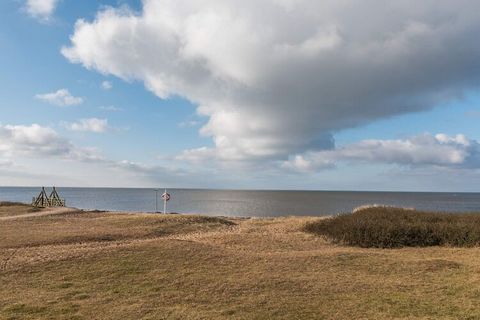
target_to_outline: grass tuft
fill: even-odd
[[[326,237],[336,243],[345,244],[350,246],[384,248],[443,246],[466,247],[472,247],[480,245],[480,214],[458,214],[416,211],[417,210],[388,207],[366,207],[349,214],[345,214],[309,223],[305,227],[305,231]]]

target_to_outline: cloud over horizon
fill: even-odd
[[[0,169],[4,170],[15,169],[17,161],[21,162],[27,159],[54,161],[58,160],[69,161],[69,166],[60,165],[55,172],[59,175],[65,175],[70,167],[81,166],[88,171],[69,173],[72,175],[89,176],[92,169],[103,174],[108,171],[115,172],[122,171],[125,181],[129,181],[140,186],[139,181],[148,182],[168,181],[172,183],[180,180],[184,181],[191,177],[185,170],[178,168],[144,164],[127,160],[115,160],[104,157],[99,149],[91,147],[81,147],[76,145],[53,129],[53,128],[37,124],[25,125],[0,125]],[[100,177],[108,187],[112,178],[108,175]],[[40,174],[36,171],[23,172],[23,174],[32,175]],[[199,177],[203,173],[194,173]],[[22,169],[29,170],[28,166]]]
[[[102,159],[94,148],[81,148],[74,145],[68,140],[57,133],[54,129],[36,124],[30,125],[0,125],[0,156],[7,158],[13,158],[17,156],[21,156],[33,158],[57,157],[70,160],[83,161],[97,161]]]
[[[394,164],[402,166],[427,166],[457,168],[480,168],[480,143],[461,134],[454,136],[449,136],[445,134],[424,134],[405,139],[387,140],[371,139],[358,142],[333,150],[328,150],[313,152],[308,152],[302,155],[295,155],[288,161],[282,163],[282,167],[300,172],[309,172],[333,167],[340,162],[360,162]]]
[[[200,146],[178,155],[180,159],[231,161],[282,161],[299,154],[334,148],[333,135],[339,131],[396,115],[426,110],[461,98],[466,91],[478,88],[480,79],[480,43],[474,40],[480,28],[480,2],[472,0],[448,1],[389,1],[371,0],[360,2],[354,0],[313,2],[304,0],[289,1],[273,0],[254,1],[212,0],[192,1],[144,0],[142,12],[135,12],[124,6],[117,8],[109,7],[98,12],[94,21],[77,20],[70,45],[62,48],[63,55],[70,61],[107,75],[113,75],[126,80],[139,80],[162,100],[177,94],[198,105],[197,113],[209,119],[199,133],[213,139],[214,147]]]

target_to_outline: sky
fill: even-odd
[[[251,189],[430,191],[476,192],[480,190],[480,45],[480,3],[475,0],[446,1],[338,0],[309,1],[305,0],[142,0],[77,1],[69,0],[14,0],[0,2],[0,186],[154,187]]]

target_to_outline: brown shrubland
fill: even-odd
[[[336,243],[364,247],[391,248],[410,246],[414,247],[437,246],[450,246],[467,247],[478,246],[480,242],[480,214],[465,214],[434,212],[425,212],[408,209],[380,206],[366,207],[348,214],[343,214],[310,223],[306,226],[305,231],[325,236]]]

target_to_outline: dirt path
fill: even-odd
[[[50,208],[37,212],[35,212],[23,214],[11,216],[0,217],[0,221],[12,220],[17,219],[33,217],[52,215],[68,213],[69,212],[77,211],[78,209],[74,208],[64,207],[53,207],[55,208]]]

